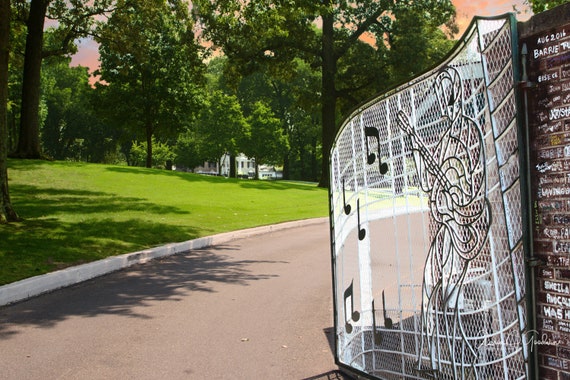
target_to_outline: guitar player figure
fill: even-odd
[[[428,148],[417,132],[412,118],[401,109],[398,113],[398,127],[410,138],[420,186],[429,198],[431,242],[425,264],[422,288],[421,339],[418,368],[422,373],[439,378],[464,378],[468,376],[480,377],[476,364],[479,355],[477,344],[473,338],[477,333],[464,314],[464,284],[471,262],[486,249],[491,213],[486,195],[486,177],[484,143],[482,130],[474,120],[465,115],[463,107],[463,83],[458,71],[449,67],[439,72],[431,88],[436,98],[434,105],[441,113],[441,123],[445,123],[445,130],[433,148]]]

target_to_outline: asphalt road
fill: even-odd
[[[328,223],[324,222],[233,241],[227,244],[185,253],[137,266],[10,306],[0,308],[0,379],[313,379],[346,379],[335,367],[333,353],[333,319],[329,235]]]

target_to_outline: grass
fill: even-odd
[[[312,184],[283,181],[276,182],[239,180],[152,169],[79,163],[17,160],[9,160],[9,183],[12,202],[23,222],[0,225],[0,285],[70,266],[173,242],[179,242],[223,232],[293,220],[328,216],[327,191]]]

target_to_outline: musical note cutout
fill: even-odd
[[[380,140],[378,128],[365,126],[366,145],[367,161],[368,164],[371,165],[375,162],[376,158],[376,154],[371,152],[370,151],[369,143],[368,139],[369,137],[377,139],[378,148],[378,152],[379,168],[381,174],[386,174],[388,171],[388,167],[387,163],[383,163],[380,156]]]
[[[384,289],[382,292],[383,314],[384,318],[384,324],[386,328],[390,329],[393,327],[393,323],[392,319],[387,317],[386,308],[385,298]]]
[[[343,199],[344,211],[346,215],[349,215],[351,211],[351,205],[346,203],[345,190],[345,181],[343,178],[342,187],[343,195]]]
[[[377,129],[373,127],[369,127],[365,126],[365,136],[367,137],[366,141],[367,163],[370,165],[374,163],[376,158],[376,157],[375,153],[371,153],[370,151],[368,137],[373,137],[377,139],[377,140],[379,144],[379,133]]]
[[[380,345],[382,342],[382,333],[379,331],[377,331],[376,318],[374,302],[374,300],[372,300],[372,320],[373,324],[374,342],[378,345]]]
[[[360,313],[354,310],[353,284],[352,280],[350,285],[344,292],[344,308],[345,328],[346,332],[350,334],[352,332],[353,328],[352,324],[348,321],[351,320],[354,322],[358,321],[360,317]],[[347,299],[351,300],[350,301],[350,320],[347,311]]]
[[[365,238],[366,234],[366,230],[363,228],[361,228],[360,217],[360,210],[359,199],[357,199],[357,212],[358,230],[358,236],[359,240],[363,240]]]

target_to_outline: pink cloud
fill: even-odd
[[[92,75],[94,71],[100,68],[98,45],[93,39],[87,38],[79,41],[78,46],[78,52],[72,56],[70,66],[80,66],[87,67]],[[91,76],[89,81],[92,85],[99,81],[99,77]]]
[[[523,10],[529,8],[524,5],[524,0],[497,0],[493,1],[481,0],[452,0],[459,13],[461,12],[471,16],[493,16],[503,14],[508,12],[512,12],[515,6],[519,10]]]
[[[82,66],[89,67],[91,71],[95,70],[99,68],[99,61],[98,44],[94,40],[90,39],[81,39],[78,45],[78,52],[72,56],[71,66]]]
[[[526,21],[531,15],[529,8],[524,4],[524,0],[496,0],[492,1],[482,0],[451,0],[457,9],[457,19],[461,32],[468,26],[474,16],[495,16],[514,11],[514,7],[522,13],[516,16],[518,21]]]

